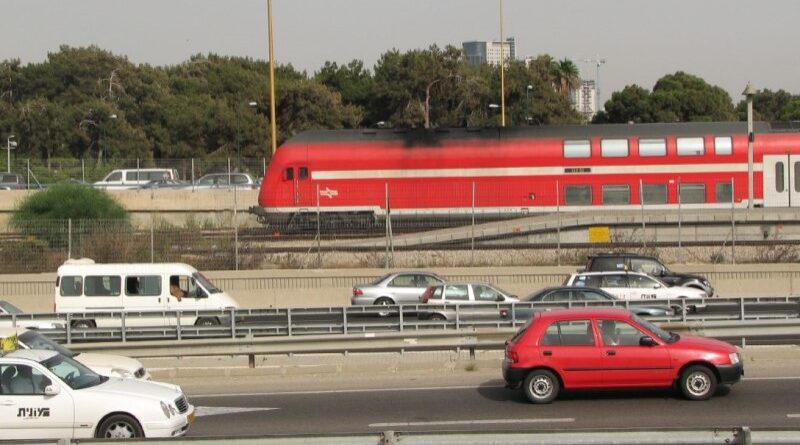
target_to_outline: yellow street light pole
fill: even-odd
[[[501,91],[501,127],[505,127],[505,96],[504,87],[505,89],[504,80],[504,65],[505,59],[504,52],[505,46],[504,42],[503,25],[503,0],[499,0],[500,2],[500,69]]]
[[[269,71],[270,93],[270,113],[271,135],[271,154],[274,156],[277,146],[277,135],[276,118],[275,95],[274,64],[273,30],[272,11],[272,0],[267,0],[268,12],[268,23],[269,57]]]

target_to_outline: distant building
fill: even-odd
[[[571,99],[574,109],[580,113],[586,120],[589,120],[597,113],[598,109],[596,99],[596,85],[594,80],[582,80],[580,88],[571,91]]]
[[[508,37],[505,42],[497,41],[474,41],[462,42],[462,49],[466,61],[472,65],[479,65],[484,64],[499,65],[501,58],[501,50],[505,60],[516,60],[516,46],[514,37]]]

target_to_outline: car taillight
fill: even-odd
[[[363,295],[363,291],[360,289],[356,287],[354,287],[352,291],[352,293],[354,297],[361,296]]]
[[[517,352],[507,347],[506,352],[506,357],[510,363],[518,363],[519,361],[519,356]]]

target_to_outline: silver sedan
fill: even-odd
[[[396,272],[385,275],[370,283],[353,286],[351,302],[354,305],[374,305],[419,304],[421,296],[428,287],[445,283],[443,279],[435,274],[427,272]]]

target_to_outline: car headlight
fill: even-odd
[[[171,413],[170,406],[166,403],[163,401],[161,401],[160,404],[162,410],[166,417],[169,418],[171,417]]]
[[[734,365],[739,363],[740,361],[740,356],[738,352],[734,353],[730,353],[729,355],[730,363]]]

